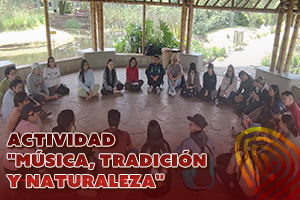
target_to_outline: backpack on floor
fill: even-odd
[[[184,184],[189,188],[193,190],[202,190],[210,188],[213,186],[215,178],[213,163],[211,155],[207,154],[207,167],[205,168],[197,167],[199,168],[194,168],[186,169],[182,170],[182,177],[184,181]],[[205,152],[204,147],[200,147],[201,149],[201,153]],[[212,153],[209,147],[206,145],[210,152]]]

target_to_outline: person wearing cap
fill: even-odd
[[[215,96],[217,95],[216,86],[217,80],[216,75],[214,71],[214,65],[211,63],[209,63],[207,68],[207,72],[204,73],[203,78],[203,87],[197,96],[198,98],[202,100],[207,101],[209,102],[211,98],[217,97]]]
[[[3,98],[5,94],[9,88],[10,84],[13,80],[18,79],[22,80],[21,77],[16,75],[17,73],[15,66],[10,66],[6,68],[4,72],[5,76],[5,78],[1,81],[0,86],[0,108],[2,104]],[[24,88],[24,85],[23,86]]]
[[[148,92],[151,93],[154,87],[156,90],[157,94],[160,94],[161,90],[159,86],[163,84],[163,78],[165,74],[165,71],[159,61],[159,57],[158,55],[154,55],[153,63],[150,63],[145,73],[146,73],[148,81]]]
[[[197,72],[195,63],[191,63],[190,66],[190,68],[188,74],[188,79],[187,79],[185,87],[184,86],[181,92],[181,95],[185,97],[191,97],[195,96],[198,92],[198,90],[200,86],[200,82],[199,73]]]
[[[190,122],[190,137],[189,137],[182,141],[180,145],[176,147],[176,148],[175,152],[181,154],[186,149],[190,150],[190,153],[201,153],[201,148],[202,147],[204,147],[205,152],[202,152],[203,153],[207,153],[213,156],[214,154],[214,147],[212,142],[210,138],[208,137],[203,129],[207,126],[207,123],[205,119],[202,115],[198,114],[197,114],[193,116],[194,117],[188,116],[187,118]]]
[[[262,77],[258,77],[256,80],[255,78],[256,86],[251,93],[244,108],[244,110],[242,110],[243,113],[247,115],[249,114],[256,109],[260,107],[262,109],[268,105],[269,99],[269,87],[266,83],[264,78]]]
[[[11,111],[14,107],[14,98],[15,94],[23,90],[23,82],[17,78],[10,83],[10,87],[5,94],[3,100],[3,118],[6,123],[7,121],[7,119]]]
[[[242,70],[243,71],[240,71],[238,75],[240,79],[241,82],[238,90],[234,99],[234,103],[235,102],[237,107],[243,107],[244,105],[244,104],[250,95],[250,94],[253,90],[254,86],[255,88],[255,83],[253,79],[249,74]]]
[[[227,69],[226,73],[223,77],[222,82],[219,88],[217,97],[218,103],[222,104],[226,103],[228,99],[233,99],[237,90],[237,76],[235,75],[234,68],[232,65],[229,65]]]
[[[284,105],[285,105],[288,110],[289,111],[290,111],[293,118],[295,122],[295,127],[296,125],[297,130],[300,130],[300,110],[298,105],[294,100],[293,93],[289,91],[286,91],[282,93],[282,101]]]
[[[174,90],[182,84],[183,74],[183,69],[182,65],[178,63],[180,61],[178,57],[178,54],[174,54],[172,57],[172,63],[170,64],[169,65],[167,69],[168,82],[169,88],[169,92],[168,90],[169,95],[174,96],[176,95],[176,90]]]
[[[24,134],[28,132],[32,133],[35,132],[40,132],[40,129],[36,123],[36,122],[39,118],[39,115],[38,115],[41,110],[41,106],[35,106],[29,103],[30,104],[27,104],[22,107],[20,115],[21,119],[20,123],[17,126],[14,132],[18,133],[20,138],[23,134]],[[33,168],[23,168],[19,169],[15,167],[15,163],[16,162],[7,160],[5,155],[4,164],[5,172],[8,174],[22,174],[24,177],[26,173],[36,174],[38,170]],[[21,153],[23,154],[28,153],[32,153],[36,152],[34,147],[28,148],[29,147],[17,148],[18,147],[8,148],[7,146],[5,154],[6,156],[8,152],[9,153]]]
[[[27,77],[27,87],[29,96],[30,96],[34,99],[41,104],[43,104],[47,101],[53,99],[58,99],[58,95],[49,96],[49,91],[44,81],[43,75],[41,73],[41,65],[38,63],[34,63],[31,65],[31,69],[32,71]]]

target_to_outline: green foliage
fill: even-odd
[[[270,67],[271,63],[271,54],[268,54],[264,56],[261,62],[262,67],[263,66]]]
[[[226,56],[226,50],[223,46],[223,48],[219,48],[215,46],[211,47],[205,47],[202,42],[201,42],[197,40],[192,40],[192,45],[191,49],[192,51],[197,53],[201,53],[203,56],[204,61],[208,61],[213,59],[214,58],[222,59],[223,58]]]
[[[72,3],[73,2],[68,1],[67,3],[66,1],[65,13],[69,14],[74,13],[74,9]]]
[[[15,0],[11,1],[5,0],[1,0],[0,3],[0,14],[1,18],[0,23],[0,32],[11,31],[19,31],[29,29],[33,29],[44,23],[44,18],[43,9],[38,10],[36,7],[35,3],[30,0]]]
[[[17,10],[15,11],[11,11],[9,12],[5,11],[1,12],[0,28],[0,32],[11,31],[19,31],[29,29],[33,29],[44,23],[44,18],[43,14],[40,14],[36,12],[28,13]]]
[[[82,28],[81,27],[80,23],[75,19],[74,18],[72,19],[67,20],[65,24],[65,28],[78,29]]]
[[[146,46],[153,44],[154,46],[154,52],[159,54],[160,52],[161,54],[161,48],[165,47],[174,48],[178,48],[179,43],[175,38],[173,34],[170,30],[165,21],[159,20],[159,24],[156,28],[154,25],[154,22],[150,20],[146,20],[145,33]],[[132,53],[137,53],[142,47],[142,29],[141,25],[136,25],[132,23],[125,29],[126,33],[124,37],[116,40],[115,43],[115,47],[117,52]]]
[[[193,33],[197,35],[204,35],[208,33],[210,31],[219,29],[224,28],[229,26],[229,21],[230,13],[228,12],[217,11],[209,10],[195,9],[194,13],[193,28]]]
[[[249,25],[249,21],[247,17],[247,15],[242,12],[238,12],[240,13],[235,13],[234,19],[234,23],[237,25],[244,26],[248,27]]]

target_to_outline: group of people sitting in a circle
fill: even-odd
[[[234,104],[237,112],[241,117],[241,123],[244,129],[251,127],[261,127],[268,128],[269,132],[260,131],[260,129],[243,137],[239,142],[246,146],[235,147],[234,152],[218,155],[217,160],[217,165],[214,169],[212,159],[214,152],[214,144],[204,130],[208,124],[203,116],[199,114],[187,118],[190,122],[190,135],[176,147],[175,152],[180,154],[187,149],[194,153],[207,153],[209,166],[205,169],[182,169],[178,170],[185,185],[189,188],[195,190],[203,190],[211,188],[214,184],[215,176],[221,182],[234,199],[255,199],[272,187],[275,187],[276,183],[287,176],[290,172],[280,171],[284,165],[289,169],[293,170],[292,175],[278,189],[271,192],[268,196],[273,196],[284,187],[289,189],[293,195],[293,180],[297,180],[299,168],[298,152],[288,144],[287,140],[299,149],[300,145],[299,131],[300,127],[300,110],[291,92],[287,91],[280,94],[278,85],[268,85],[263,77],[253,78],[244,71],[240,71],[238,75],[241,81],[239,88],[237,88],[237,78],[232,65],[228,66],[227,70],[217,91],[216,86],[217,81],[213,64],[209,63],[207,71],[203,76],[203,83],[201,87],[199,74],[194,63],[190,64],[187,80],[185,81],[182,66],[178,63],[179,58],[174,56],[167,70],[169,89],[168,93],[172,96],[176,95],[176,88],[181,86],[181,96],[189,98],[194,96],[206,101],[213,99],[220,104]],[[69,88],[60,81],[60,72],[53,57],[49,57],[47,66],[42,75],[40,64],[34,63],[31,67],[32,71],[27,78],[27,86],[28,96],[25,92],[23,81],[17,76],[15,67],[8,67],[5,71],[6,78],[0,83],[0,97],[2,104],[2,114],[7,126],[7,133],[17,132],[21,135],[27,132],[50,131],[40,129],[42,119],[50,115],[41,106],[50,99],[56,99],[69,93]],[[132,56],[126,69],[126,81],[124,85],[118,80],[113,61],[109,59],[103,73],[102,96],[120,92],[123,88],[134,91],[139,91],[144,82],[139,79],[136,59]],[[104,148],[99,148],[99,153],[120,153],[126,155],[130,153],[139,153],[132,143],[128,133],[119,129],[121,113],[116,110],[109,110],[108,115],[108,122],[109,128],[103,131],[113,133],[119,142],[112,149]],[[153,120],[148,123],[147,139],[140,152],[152,154],[172,153],[170,147],[164,137],[158,121]],[[87,61],[83,59],[78,76],[78,85],[77,92],[80,97],[84,97],[88,100],[95,96],[99,96],[100,86],[94,82],[94,72],[90,69]],[[158,56],[154,56],[154,60],[145,71],[148,81],[148,92],[155,90],[159,95],[165,73]],[[90,148],[62,148],[54,147],[45,149],[45,153],[85,153],[89,159],[99,161],[100,167],[92,174],[113,174],[132,173],[132,170],[120,169],[106,169],[101,167],[101,162],[95,158]],[[143,190],[147,196],[155,197],[167,194],[172,183],[172,169],[162,169],[150,168],[140,171],[141,174],[149,174],[164,173],[166,177],[165,181],[157,183],[157,190]],[[58,116],[57,120],[58,126],[53,128],[53,132],[71,132],[75,124],[75,116],[72,110],[63,110]],[[7,174],[46,173],[36,169],[17,169],[4,155],[4,169]],[[48,169],[47,173],[54,174],[64,173],[83,174],[87,172],[83,169]],[[33,153],[35,149],[18,148],[14,149],[7,148],[5,153]],[[239,132],[232,128],[232,139],[240,138],[243,130]],[[97,195],[96,191],[81,190],[81,193],[93,197]],[[261,169],[267,168],[266,155],[272,166],[268,169],[267,174],[263,174]],[[273,151],[277,152],[283,158],[279,161],[277,156],[273,156]],[[280,149],[278,145],[291,154],[290,157]],[[286,198],[287,191],[280,196]],[[261,183],[270,182],[267,186]],[[249,142],[248,138],[255,138]]]

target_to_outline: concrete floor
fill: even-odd
[[[224,106],[219,107],[215,106],[213,102],[208,103],[202,102],[195,98],[189,99],[185,99],[179,95],[180,91],[178,89],[175,97],[170,97],[167,93],[168,84],[164,84],[162,93],[158,96],[156,93],[148,94],[147,89],[147,84],[142,85],[142,91],[136,93],[128,91],[123,91],[119,94],[107,96],[101,96],[88,101],[77,96],[77,73],[73,73],[62,77],[62,81],[70,88],[70,94],[55,101],[48,102],[44,107],[54,113],[47,119],[42,121],[41,131],[51,131],[53,127],[57,125],[56,120],[59,113],[64,109],[72,109],[75,114],[77,131],[89,133],[97,131],[101,131],[107,128],[107,112],[111,109],[118,109],[121,113],[121,122],[120,129],[126,131],[130,134],[133,145],[140,150],[146,139],[147,126],[150,120],[154,119],[158,121],[162,129],[163,135],[173,151],[178,144],[184,139],[189,136],[189,122],[186,116],[192,116],[197,113],[202,114],[206,119],[209,125],[204,130],[213,142],[215,149],[214,163],[217,156],[222,153],[227,153],[232,148],[230,133],[231,127],[235,126],[239,131],[240,127],[240,123],[232,108]],[[193,192],[187,189],[177,176],[174,179],[170,192],[162,198],[173,199],[223,199],[221,200],[231,199],[221,184],[216,179],[214,187],[209,190],[203,191]],[[40,199],[50,199],[46,192],[39,190],[23,193],[22,190],[13,190],[9,189],[9,183],[3,170],[0,170],[0,195],[4,194],[4,199],[28,199],[35,198],[37,194]],[[148,199],[141,191],[127,190],[120,190],[116,191],[108,190],[101,190],[98,196],[102,199],[114,199],[117,197],[120,199]],[[1,159],[3,158],[7,137],[5,123],[1,117],[0,122],[1,131],[0,138],[0,153]],[[75,198],[79,197],[74,190],[67,189],[57,193],[51,192],[51,199],[56,198]],[[216,67],[215,70],[218,77],[218,88],[227,67]],[[102,85],[102,76],[103,70],[97,70],[95,73],[95,82]],[[125,82],[125,68],[117,68],[118,77],[120,81]],[[236,74],[243,69],[254,75],[255,71],[253,67],[241,67],[235,69]],[[139,72],[140,78],[146,81],[145,69],[141,68]],[[3,169],[3,165],[1,161],[0,168]],[[167,83],[167,77],[165,76],[165,83]],[[203,74],[201,73],[201,83]]]

